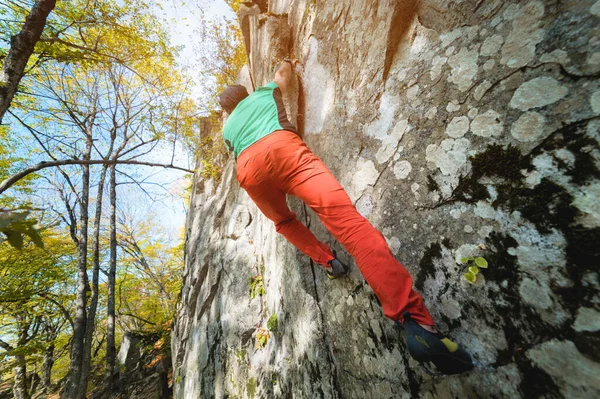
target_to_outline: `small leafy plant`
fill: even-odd
[[[461,258],[460,260],[462,264],[467,266],[467,271],[463,275],[466,280],[471,284],[475,283],[480,268],[488,268],[488,263],[486,259],[482,257],[467,257],[465,258]]]
[[[256,330],[255,337],[255,345],[256,349],[261,349],[265,347],[270,337],[270,333],[266,328],[260,327]]]
[[[273,313],[269,318],[267,322],[267,329],[271,331],[276,331],[278,327],[278,319],[277,314]]]
[[[265,294],[265,292],[262,275],[257,275],[250,279],[250,295],[251,299],[254,299],[256,295],[257,295],[261,296]]]

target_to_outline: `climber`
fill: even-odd
[[[409,354],[420,362],[432,362],[443,374],[454,374],[469,370],[473,367],[470,355],[455,343],[435,330],[434,323],[419,294],[412,289],[412,279],[408,272],[393,256],[382,234],[359,214],[344,189],[320,159],[312,153],[296,132],[295,126],[288,120],[282,98],[286,93],[297,61],[286,59],[275,73],[274,81],[258,88],[250,96],[243,85],[228,86],[219,96],[220,105],[228,117],[223,128],[224,141],[237,160],[237,179],[263,214],[274,222],[276,231],[316,263],[324,267],[329,278],[345,276],[349,270],[326,245],[318,240],[309,229],[296,219],[296,214],[289,209],[286,202],[286,193],[300,198],[317,214],[324,225],[354,258],[360,271],[377,296],[387,317],[404,326]]]

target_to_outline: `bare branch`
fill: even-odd
[[[44,150],[48,156],[49,156],[55,161],[57,161],[57,158],[53,156],[49,149],[43,144],[37,135],[42,133],[27,124],[11,111],[7,111],[15,118],[33,135],[36,140]],[[70,188],[76,197],[76,205],[79,200],[78,193],[68,174],[61,169],[63,168],[57,167],[67,182]],[[69,212],[71,214],[69,207],[68,201],[65,200],[66,205]],[[74,219],[72,216],[71,218],[73,221]],[[61,191],[61,197],[63,194]]]
[[[194,171],[192,170],[172,165],[163,164],[130,160],[117,160],[113,159],[109,160],[82,160],[76,159],[74,160],[62,160],[47,162],[41,162],[38,164],[25,169],[9,177],[0,184],[0,194],[5,191],[20,180],[30,174],[49,167],[68,165],[95,165],[102,164],[109,165],[126,164],[146,166],[157,167],[161,167],[169,169],[173,169],[183,171],[189,173],[194,173]]]
[[[129,313],[119,311],[119,316],[126,316],[134,318],[139,320],[145,323],[152,325],[156,325],[156,323],[154,323],[148,320],[136,315]]]
[[[148,141],[143,141],[143,140],[138,144],[119,154],[122,156],[124,156],[129,153],[134,151],[139,148],[147,144],[149,144],[158,141],[158,138],[154,138]]]
[[[154,198],[147,192],[141,184],[144,182],[139,182],[135,179],[122,171],[116,170],[116,172],[125,176],[131,180],[130,182],[123,183],[119,183],[116,185],[129,184],[133,184],[137,185],[140,190],[149,197],[149,199],[154,201]]]
[[[4,341],[0,339],[0,347],[8,351],[13,349],[13,347],[11,345]]]
[[[74,324],[69,312],[62,304],[50,296],[50,294],[40,293],[39,295],[43,298],[51,302],[57,306],[61,311],[66,320],[68,321],[72,328],[74,328]]]

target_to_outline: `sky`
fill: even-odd
[[[123,170],[141,179],[147,178],[143,188],[151,194],[151,198],[133,184],[123,184],[118,187],[119,201],[123,209],[135,214],[136,218],[140,221],[150,217],[155,219],[167,234],[174,239],[174,245],[182,235],[188,204],[182,199],[181,192],[190,186],[191,180],[188,174],[168,169],[144,167],[138,168],[123,168]],[[195,81],[195,86],[192,91],[194,97],[200,97],[202,86],[197,50],[201,45],[195,32],[199,30],[203,20],[226,17],[232,19],[237,18],[224,0],[205,0],[193,1],[171,0],[149,0],[155,2],[151,11],[164,22],[163,26],[168,29],[171,44],[180,47],[178,63],[188,68],[188,72]],[[166,164],[171,163],[172,151],[171,145],[167,144],[144,159],[148,161]],[[173,164],[189,169],[194,169],[193,160],[181,145],[177,145]],[[32,161],[46,160],[45,154],[38,154],[38,159]],[[25,131],[24,138],[30,140],[29,134]],[[16,147],[29,148],[31,146],[23,145]],[[126,178],[120,177],[122,183]]]
[[[179,63],[189,68],[190,72],[196,83],[193,92],[195,97],[199,97],[201,92],[200,74],[193,71],[197,68],[198,60],[193,49],[199,45],[194,32],[199,29],[202,18],[209,19],[223,17],[236,18],[235,14],[223,0],[183,1],[171,0],[164,2],[158,2],[154,9],[155,14],[166,21],[165,26],[168,27],[172,45],[182,46],[179,56]],[[180,198],[169,196],[166,192],[176,192],[189,186],[191,180],[184,179],[184,173],[171,170],[161,170],[149,181],[166,181],[171,183],[164,189],[152,185],[148,186],[149,191],[156,194],[161,200],[155,203],[132,186],[126,195],[132,199],[137,197],[137,212],[140,218],[144,218],[148,215],[158,218],[164,229],[175,238],[179,237],[184,226],[188,204],[184,203]],[[192,169],[196,166],[190,163],[185,151],[181,147],[177,150],[174,164]],[[157,152],[153,157],[157,162],[170,163],[172,153],[170,148],[166,148]]]
[[[169,22],[166,26],[168,27],[171,39],[171,44],[184,47],[180,53],[179,62],[193,70],[199,60],[194,53],[194,47],[200,45],[194,32],[199,29],[203,17],[209,20],[213,18],[226,17],[230,19],[235,19],[236,15],[223,0],[204,0],[193,2],[187,2],[179,0],[171,0],[167,2],[160,2],[161,8],[156,7],[156,15],[164,19]],[[197,81],[196,92],[199,96],[200,82]],[[197,73],[194,77],[199,79]]]

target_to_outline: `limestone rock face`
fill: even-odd
[[[462,0],[348,1],[270,0],[242,10],[240,18],[249,57],[249,84],[256,86],[269,82],[277,62],[288,55],[300,59],[305,66],[286,100],[291,119],[296,121],[305,141],[340,180],[361,213],[384,234],[394,255],[407,267],[439,327],[471,351],[477,366],[474,372],[452,377],[432,377],[408,356],[400,329],[383,315],[376,298],[353,263],[309,209],[293,198],[288,202],[299,218],[353,267],[349,278],[330,281],[322,270],[275,233],[272,223],[263,217],[236,181],[234,159],[228,162],[220,182],[196,180],[188,217],[184,285],[172,338],[175,397],[407,398],[412,397],[600,397],[600,337],[599,333],[600,151],[600,2],[594,0],[540,1]],[[472,286],[463,276],[469,267],[460,260],[471,257],[485,257],[489,266],[480,269]],[[255,343],[266,334],[267,321],[275,314],[278,322],[261,349]]]
[[[125,332],[120,347],[119,351],[117,355],[117,360],[119,367],[124,369],[125,372],[129,372],[135,368],[143,354],[143,352],[140,344],[141,342],[141,338],[129,332]]]

